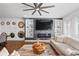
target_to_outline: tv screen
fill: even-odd
[[[53,21],[54,20],[44,19],[39,19],[41,20],[36,20],[36,30],[51,30],[52,29]]]

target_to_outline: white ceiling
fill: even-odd
[[[42,12],[42,16],[40,16],[37,12],[33,15],[30,14],[34,11],[25,11],[25,12],[22,10],[27,8],[28,10],[29,7],[19,3],[0,3],[0,17],[24,17],[22,16],[31,17],[49,17],[56,18],[60,18],[69,14],[77,10],[78,10],[79,6],[79,3],[49,3],[51,4],[47,3],[45,3],[41,6],[49,6],[47,5],[51,6],[49,5],[54,5],[56,6],[52,8],[44,9],[49,12],[51,12],[49,14]],[[34,5],[32,3],[28,3],[30,5]]]

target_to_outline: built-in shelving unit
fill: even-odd
[[[26,33],[25,37],[28,38],[34,38],[34,20],[32,19],[25,19],[25,32],[26,30],[25,35]]]
[[[63,20],[61,19],[55,19],[55,29],[54,27],[55,31],[55,36],[60,35],[63,33]]]

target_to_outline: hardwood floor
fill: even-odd
[[[22,47],[25,43],[24,41],[8,41],[5,47],[6,47],[9,53],[11,54],[13,51],[14,50],[16,50]],[[0,47],[0,51],[2,48],[3,47]]]
[[[8,41],[5,47],[6,47],[9,53],[11,54],[14,50],[18,50],[19,49],[26,44],[30,44],[28,43],[27,43],[24,41]],[[54,50],[55,55],[53,56],[58,55],[56,51],[52,48],[53,52]],[[2,49],[0,46],[0,51]]]

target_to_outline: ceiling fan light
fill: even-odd
[[[39,9],[40,8],[35,9],[38,11]]]

